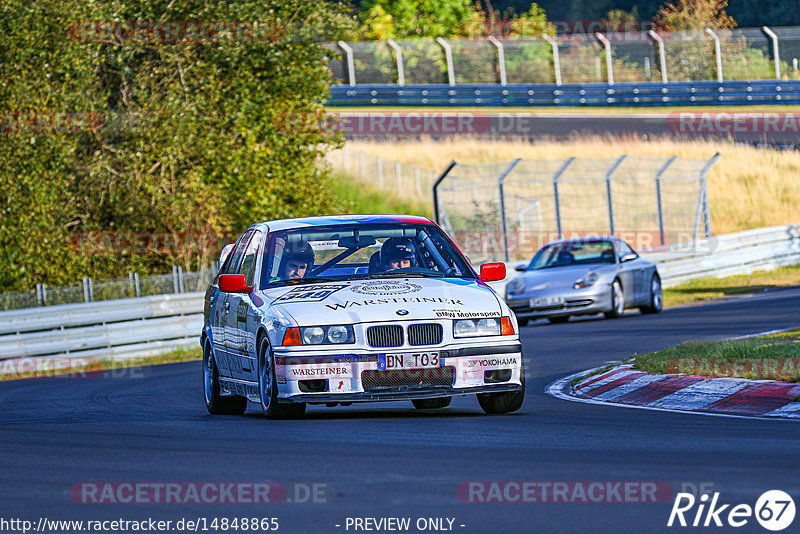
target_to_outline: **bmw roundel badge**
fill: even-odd
[[[404,316],[409,314],[409,311],[404,309],[400,309],[396,311],[396,313],[397,315]]]

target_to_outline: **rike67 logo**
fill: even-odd
[[[705,527],[712,526],[721,527],[725,525],[736,528],[747,525],[754,516],[758,523],[764,528],[771,531],[782,531],[792,524],[796,514],[795,504],[791,496],[780,490],[771,490],[762,494],[757,500],[754,508],[747,504],[739,504],[735,505],[719,503],[720,492],[716,492],[711,496],[704,494],[697,498],[692,493],[677,493],[667,524],[670,528],[674,525],[697,527],[701,526]]]

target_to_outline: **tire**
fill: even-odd
[[[551,324],[561,324],[569,322],[570,316],[566,315],[568,316],[563,316],[549,317],[548,320]]]
[[[282,404],[278,402],[277,391],[277,383],[275,377],[274,364],[267,337],[263,336],[259,341],[258,364],[258,385],[260,401],[260,405],[263,413],[268,419],[288,419],[301,418],[305,414],[306,404],[300,403]]]
[[[656,274],[654,274],[651,280],[650,289],[650,302],[648,306],[644,306],[640,308],[641,314],[652,314],[661,313],[663,306],[663,297],[660,277]]]
[[[208,412],[213,415],[241,415],[245,413],[247,405],[247,401],[246,397],[240,396],[220,396],[220,389],[219,374],[210,340],[207,338],[203,346],[203,380],[205,403]]]
[[[443,397],[442,398],[420,399],[412,400],[414,407],[421,410],[440,409],[444,408],[450,405],[453,397]]]
[[[611,296],[612,310],[604,313],[605,318],[610,319],[615,319],[621,317],[624,312],[624,292],[621,284],[618,280],[614,280],[611,290]]]
[[[529,322],[529,319],[522,319],[518,318],[518,327],[521,328],[527,326]]]
[[[500,393],[488,393],[476,395],[481,408],[487,414],[504,414],[514,412],[520,409],[523,404],[525,393],[525,378],[524,357],[523,359],[520,372],[521,374],[520,379],[522,386],[520,390]]]

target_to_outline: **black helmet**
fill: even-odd
[[[289,244],[284,251],[284,264],[289,261],[293,260],[306,263],[309,268],[314,264],[315,256],[313,249],[308,242],[302,241],[304,242],[293,243]]]
[[[380,252],[381,263],[385,266],[388,266],[390,262],[395,261],[409,260],[412,267],[415,266],[416,258],[413,246],[410,238],[389,238],[382,246]]]

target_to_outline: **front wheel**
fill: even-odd
[[[416,409],[439,409],[444,408],[450,405],[453,397],[441,397],[443,398],[421,399],[415,399],[411,401]]]
[[[485,393],[476,395],[480,406],[486,414],[504,414],[514,412],[520,409],[523,404],[525,393],[525,377],[524,358],[521,365],[520,374],[521,388],[517,391],[498,393]]]
[[[611,290],[611,297],[612,311],[604,312],[604,316],[608,319],[613,319],[621,317],[624,311],[624,292],[619,280],[614,280]]]
[[[650,314],[661,313],[663,306],[663,299],[661,283],[659,276],[655,273],[651,279],[650,290],[650,302],[648,306],[644,306],[640,308],[641,314]]]
[[[207,338],[203,345],[203,380],[205,403],[208,413],[215,415],[240,415],[245,413],[247,404],[247,397],[237,396],[220,396],[220,389],[219,374],[210,340]]]
[[[305,403],[279,404],[277,396],[277,383],[275,379],[274,363],[270,349],[268,340],[265,335],[261,340],[259,347],[258,369],[259,389],[260,402],[262,411],[267,418],[272,419],[288,419],[299,418],[304,415],[306,407]]]

